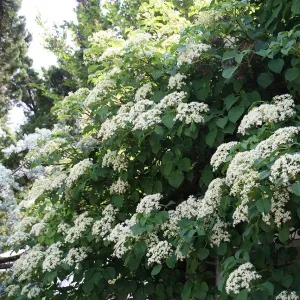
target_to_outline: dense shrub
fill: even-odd
[[[139,22],[135,29],[123,34],[117,28],[100,31],[90,37],[90,47],[84,53],[90,72],[90,80],[95,86],[92,90],[80,89],[55,105],[54,113],[61,122],[51,131],[39,130],[3,152],[7,155],[25,152],[24,164],[44,173],[31,185],[26,184],[19,197],[24,197],[18,206],[26,214],[7,243],[14,250],[25,249],[25,253],[13,264],[13,283],[6,289],[10,299],[153,299],[299,299],[298,251],[296,242],[300,213],[298,101],[300,86],[299,63],[299,1],[214,1],[208,6],[194,4],[185,18],[169,1],[151,1],[141,6],[137,18]]]

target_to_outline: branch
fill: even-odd
[[[0,257],[0,264],[11,262],[18,260],[21,256],[21,254],[17,254],[19,255],[16,255],[8,257]]]

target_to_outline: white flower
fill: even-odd
[[[39,296],[42,291],[42,289],[36,285],[29,284],[25,286],[24,286],[21,292],[21,295],[25,295],[28,299],[33,299]]]
[[[111,185],[110,190],[110,194],[124,194],[129,187],[129,185],[128,183],[123,181],[119,178],[118,180]]]
[[[221,12],[212,10],[208,10],[210,11],[204,11],[197,13],[196,17],[193,23],[197,25],[204,26],[204,27],[209,26],[214,24],[221,19],[222,19],[223,15]]]
[[[126,243],[129,237],[133,240],[136,238],[132,235],[131,227],[136,224],[136,215],[134,214],[131,218],[126,220],[122,223],[118,224],[113,228],[108,236],[107,235],[107,240],[108,240],[114,243],[114,251],[113,256],[120,258],[128,251],[131,250],[132,246],[126,244]]]
[[[192,122],[198,123],[202,123],[204,122],[204,118],[202,114],[209,111],[208,105],[203,103],[196,102],[193,102],[189,103],[180,103],[177,108],[177,113],[174,119],[174,121],[179,120],[185,122],[186,124],[190,124]]]
[[[270,225],[270,219],[272,215],[275,223],[278,228],[279,228],[285,223],[289,220],[291,219],[291,213],[290,211],[286,211],[284,208],[286,204],[290,199],[290,197],[289,193],[287,189],[282,188],[282,189],[273,192],[273,196],[271,199],[271,209],[269,213],[267,214],[263,214],[262,218],[264,222],[265,222]]]
[[[156,243],[152,243],[147,252],[148,262],[149,265],[154,264],[162,264],[163,260],[164,260],[172,254],[171,244],[166,241],[159,241]]]
[[[229,48],[232,49],[237,47],[237,43],[239,40],[237,37],[229,36],[230,35],[224,37],[224,46],[225,48]]]
[[[23,151],[36,149],[35,148],[39,145],[39,142],[45,141],[49,140],[52,132],[48,129],[43,129],[35,128],[35,133],[29,134],[24,134],[24,137],[15,144],[17,145],[12,145],[9,147],[1,151],[5,154],[6,157],[8,157],[13,153],[19,153]]]
[[[40,222],[32,226],[32,228],[30,232],[30,235],[36,236],[40,236],[42,234],[46,232],[46,224],[44,222]]]
[[[123,170],[127,170],[128,166],[128,163],[124,152],[119,153],[116,151],[108,151],[104,156],[102,160],[102,167],[108,167],[112,166],[113,170],[119,172],[120,172]]]
[[[212,47],[209,45],[201,43],[197,44],[193,43],[189,43],[191,44],[187,44],[186,47],[185,51],[181,52],[179,56],[178,55],[177,65],[180,66],[185,63],[187,64],[191,64],[197,59],[201,56],[202,53],[207,51]]]
[[[212,233],[210,237],[210,243],[211,247],[215,246],[219,247],[222,242],[229,242],[230,240],[230,234],[225,229],[227,228],[228,224],[219,219],[218,219],[216,223],[214,225],[212,229]]]
[[[162,195],[158,193],[157,194],[149,195],[148,195],[141,199],[138,205],[137,204],[136,212],[139,213],[150,213],[154,210],[158,210],[160,209],[160,205],[159,203],[162,198]]]
[[[70,225],[69,225],[65,223],[60,223],[58,226],[57,231],[58,233],[62,233],[64,236],[67,235],[68,232],[70,228]]]
[[[231,273],[230,274],[226,282],[226,290],[227,294],[234,293],[232,294],[237,294],[242,290],[246,288],[249,292],[251,288],[251,284],[256,280],[261,278],[261,277],[254,269],[253,271],[254,267],[251,263],[248,262],[239,266],[236,270]]]
[[[157,124],[161,123],[161,119],[160,116],[162,112],[160,110],[156,109],[151,109],[138,115],[136,119],[132,122],[134,126],[132,130],[145,130]]]
[[[64,258],[65,263],[71,266],[75,266],[82,261],[88,257],[89,248],[85,247],[82,247],[78,248],[71,248],[68,253],[65,259]]]
[[[174,92],[165,96],[157,105],[156,107],[159,109],[177,108],[183,101],[185,98],[187,94],[185,92],[181,91],[182,92]]]
[[[45,258],[42,265],[43,272],[47,272],[46,271],[50,272],[56,270],[57,268],[60,264],[62,260],[62,256],[63,252],[60,248],[62,246],[62,242],[58,242],[53,244],[46,250],[45,254]]]
[[[87,158],[74,165],[70,170],[69,176],[68,177],[66,181],[66,185],[70,188],[73,184],[73,183],[77,181],[77,179],[89,170],[93,165],[93,164],[92,160]]]
[[[45,256],[44,251],[44,249],[40,246],[38,245],[36,246],[24,253],[22,255],[18,260],[14,262],[12,269],[14,276],[18,277],[18,281],[30,280],[36,273],[41,266]]]
[[[178,73],[175,75],[170,77],[168,85],[169,90],[170,89],[181,89],[182,87],[183,86],[187,84],[182,80],[187,79],[187,76],[179,73]]]
[[[141,100],[145,100],[147,96],[147,95],[151,95],[152,93],[152,83],[147,83],[143,85],[136,91],[135,97],[135,101],[137,102]]]
[[[259,151],[260,152],[262,157],[267,157],[273,152],[277,150],[281,145],[285,145],[288,143],[292,143],[294,139],[295,135],[297,135],[300,131],[300,127],[296,127],[291,126],[287,127],[284,127],[277,130],[268,138],[257,145],[255,149]]]
[[[295,105],[291,95],[287,94],[283,94],[285,95],[277,96],[273,98],[274,104],[264,104],[254,108],[246,115],[244,116],[238,129],[238,133],[245,135],[250,128],[260,126],[266,123],[276,123],[285,121],[291,118],[295,115]]]
[[[73,243],[75,242],[82,237],[83,234],[92,226],[93,222],[93,218],[89,217],[88,216],[88,212],[85,212],[78,216],[74,221],[74,227],[72,227],[68,230],[66,235],[65,238],[65,242],[69,243]]]
[[[76,144],[76,148],[77,148],[83,151],[92,149],[96,147],[98,143],[98,141],[91,136],[85,136]]]
[[[6,288],[5,292],[6,291],[8,297],[18,296],[20,292],[20,286],[18,285],[10,285]]]
[[[234,147],[240,143],[237,142],[231,142],[227,143],[224,143],[219,146],[211,158],[211,159],[210,163],[213,168],[214,171],[216,171],[219,167],[221,164],[226,162],[226,159],[229,154],[230,150]]]
[[[97,237],[99,236],[103,238],[105,236],[111,232],[113,223],[114,223],[116,219],[116,215],[118,211],[118,210],[114,208],[110,203],[102,212],[102,218],[99,220],[95,221],[95,222],[92,228],[92,234]]]
[[[90,93],[84,102],[85,107],[86,106],[89,106],[102,100],[102,96],[103,97],[110,93],[116,87],[116,83],[114,80],[110,79],[104,79],[99,82],[98,82],[94,88]]]
[[[270,179],[271,182],[279,184],[283,186],[289,186],[290,182],[295,180],[296,179],[296,175],[300,173],[300,153],[294,153],[292,154],[285,154],[279,157],[274,163],[271,168],[271,172]]]
[[[278,295],[276,296],[276,300],[299,300],[299,297],[295,291],[283,291]]]

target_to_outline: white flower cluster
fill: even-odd
[[[198,123],[202,123],[204,122],[204,118],[202,114],[209,111],[208,105],[203,103],[196,102],[192,102],[190,103],[182,103],[178,105],[177,109],[177,113],[174,119],[174,121],[179,120],[184,122],[187,124],[189,124],[193,122]]]
[[[147,95],[151,95],[152,93],[152,83],[147,83],[143,85],[136,91],[135,97],[135,101],[137,102],[141,100],[145,100],[147,96]]]
[[[228,231],[226,231],[228,224],[219,219],[218,219],[216,223],[214,224],[210,238],[210,243],[211,247],[215,246],[219,247],[222,242],[229,242],[231,237]]]
[[[58,225],[57,232],[62,234],[63,236],[67,235],[68,231],[69,230],[71,226],[69,224],[63,223],[61,223]]]
[[[64,260],[65,263],[71,266],[77,266],[77,265],[88,257],[88,253],[90,250],[89,248],[85,247],[82,247],[78,248],[71,248],[68,253],[65,259]]]
[[[162,195],[158,193],[156,194],[148,195],[141,199],[138,205],[137,204],[136,212],[139,213],[150,213],[153,211],[158,210],[160,209],[160,205],[159,203],[162,198]]]
[[[92,229],[92,234],[97,237],[99,236],[103,238],[105,236],[111,232],[113,223],[114,223],[116,219],[116,215],[118,211],[118,210],[114,208],[111,204],[110,204],[106,206],[106,207],[102,212],[102,217],[101,219],[96,221],[93,226]]]
[[[107,237],[107,239],[115,244],[114,249],[113,256],[120,258],[128,251],[132,248],[132,246],[127,244],[128,238],[130,238],[134,239],[134,237],[131,230],[131,227],[136,224],[136,214],[134,214],[131,218],[126,220],[122,223],[118,224],[112,229],[110,233]]]
[[[233,49],[237,47],[237,44],[239,40],[237,37],[229,36],[229,35],[224,37],[224,47],[226,48]]]
[[[165,237],[173,237],[179,234],[179,229],[177,224],[180,220],[185,219],[192,219],[190,218],[202,219],[210,215],[215,213],[218,209],[221,199],[223,195],[224,188],[226,187],[225,183],[225,179],[216,178],[210,183],[206,192],[203,199],[198,199],[194,196],[190,196],[187,200],[181,203],[176,207],[175,211],[168,211],[169,215],[169,219],[167,223],[162,224],[162,229]]]
[[[74,165],[70,170],[69,176],[68,177],[66,181],[66,185],[70,188],[78,179],[81,176],[89,170],[93,165],[93,164],[92,160],[87,158]]]
[[[23,138],[16,143],[16,145],[12,145],[2,151],[5,155],[7,157],[14,153],[19,153],[23,151],[30,150],[31,150],[37,147],[39,143],[40,142],[49,140],[52,133],[52,131],[48,129],[43,129],[35,128],[35,133],[31,134],[25,134]]]
[[[88,41],[92,44],[97,45],[106,44],[109,40],[113,40],[117,37],[117,33],[115,30],[111,29],[106,29],[108,30],[101,30],[97,32],[93,33],[93,35],[88,38]]]
[[[277,150],[281,145],[285,145],[288,143],[292,143],[294,139],[295,135],[297,135],[300,131],[300,127],[296,127],[291,126],[287,127],[280,128],[273,133],[270,137],[265,140],[261,142],[256,146],[256,150],[260,152],[262,157],[267,157],[273,152]]]
[[[91,136],[85,136],[76,144],[76,148],[80,149],[82,151],[89,150],[94,148],[98,145],[98,141]]]
[[[67,234],[65,237],[65,242],[70,243],[74,243],[79,239],[81,238],[82,234],[83,234],[92,226],[93,222],[93,218],[89,217],[88,216],[88,212],[85,212],[80,215],[74,220],[74,226],[68,229]]]
[[[278,295],[276,296],[276,300],[298,300],[300,299],[296,292],[294,291],[283,291]]]
[[[99,56],[98,62],[102,62],[104,60],[117,57],[118,56],[122,56],[124,53],[124,47],[122,46],[118,46],[116,47],[110,47],[104,50],[104,51],[100,57]]]
[[[101,101],[101,97],[105,96],[111,92],[116,86],[116,82],[114,80],[108,79],[104,79],[99,82],[96,85],[90,93],[84,102],[84,105],[88,107],[90,105],[98,102]]]
[[[112,167],[114,171],[120,172],[124,170],[127,170],[128,166],[128,163],[124,152],[119,153],[116,151],[108,151],[104,156],[102,160],[102,167]]]
[[[130,36],[126,41],[127,46],[130,46],[132,50],[133,49],[137,49],[139,50],[141,46],[142,46],[149,43],[149,42],[152,38],[152,35],[148,33],[140,32],[134,31],[136,32],[132,32]]]
[[[279,157],[274,163],[271,168],[271,172],[270,179],[271,182],[279,184],[286,187],[290,185],[290,182],[296,179],[296,175],[300,173],[300,153],[295,153],[291,154],[285,154]]]
[[[38,297],[42,291],[42,290],[39,286],[31,284],[28,284],[24,286],[21,292],[21,295],[25,296],[29,299],[36,299],[36,297]]]
[[[290,211],[286,211],[284,208],[286,204],[290,199],[290,195],[287,189],[282,188],[282,189],[273,192],[273,196],[271,199],[271,209],[269,213],[267,214],[263,214],[262,219],[265,223],[270,225],[271,224],[270,220],[272,215],[274,219],[274,222],[279,229],[284,223],[291,219],[291,213]]]
[[[210,50],[211,46],[206,44],[201,43],[197,44],[193,43],[190,43],[186,45],[186,47],[185,51],[181,52],[178,57],[177,61],[177,65],[180,66],[184,64],[191,64],[197,59],[201,56],[202,53],[207,51]]]
[[[157,124],[161,123],[161,119],[160,116],[162,112],[159,110],[154,108],[142,113],[138,116],[137,117],[134,122],[134,126],[132,130],[146,130],[151,127],[152,127]]]
[[[24,207],[29,207],[39,198],[46,192],[49,192],[57,190],[62,187],[63,184],[65,183],[68,176],[67,175],[64,171],[58,171],[51,174],[53,175],[48,176],[44,176],[36,180],[27,195],[26,200],[23,201],[19,204]]]
[[[151,247],[148,247],[147,255],[148,259],[148,263],[149,265],[156,264],[162,264],[164,260],[172,254],[172,247],[170,243],[169,244],[166,240],[164,241],[158,241],[153,243],[153,241],[150,246]]]
[[[14,189],[19,190],[20,188],[18,184],[15,180],[14,176],[11,170],[7,169],[6,167],[1,164],[0,165],[0,199],[6,200],[8,198],[13,199],[14,197],[14,193],[13,191]]]
[[[8,297],[18,296],[20,292],[20,286],[18,285],[10,285],[6,288],[5,292],[6,292]]]
[[[63,251],[59,249],[62,247],[62,243],[60,242],[58,242],[53,244],[46,250],[45,254],[45,258],[42,265],[43,272],[47,272],[46,271],[50,272],[56,270],[57,268],[60,264],[62,260]]]
[[[14,262],[12,269],[14,276],[18,277],[18,280],[21,281],[30,280],[32,277],[42,265],[45,256],[44,251],[44,250],[41,246],[37,245],[30,249],[25,253],[23,253],[21,257],[18,260]]]
[[[263,125],[263,123],[276,123],[284,121],[289,119],[295,116],[295,111],[294,109],[295,105],[291,95],[287,94],[283,94],[285,95],[277,96],[273,97],[274,104],[264,104],[254,108],[246,115],[244,116],[238,129],[238,133],[245,135],[250,128]]]
[[[183,86],[187,84],[186,83],[185,84],[184,79],[187,79],[187,76],[180,73],[177,73],[169,78],[168,88],[171,89],[182,89]]]
[[[37,237],[45,233],[47,229],[46,226],[47,225],[43,222],[40,222],[32,226],[30,233],[30,235]]]
[[[220,145],[212,156],[211,159],[210,163],[213,168],[213,171],[216,171],[222,163],[225,163],[228,155],[229,155],[231,149],[240,143],[236,142],[233,141],[233,142],[224,143]]]
[[[193,23],[204,27],[214,25],[215,23],[223,18],[223,14],[221,12],[213,10],[208,10],[210,11],[203,11],[198,13]]]
[[[128,182],[125,182],[119,178],[116,182],[112,183],[111,187],[110,188],[110,194],[120,194],[120,195],[125,193],[126,191],[129,187],[129,186]]]
[[[181,91],[182,92],[174,92],[165,96],[157,105],[157,108],[160,109],[177,108],[183,101],[186,97],[187,94],[185,92]]]
[[[254,267],[250,262],[247,262],[247,263],[240,265],[236,270],[231,273],[230,274],[226,282],[226,290],[227,294],[233,293],[234,294],[238,294],[242,289],[246,289],[250,291],[251,284],[256,280],[261,278],[261,277],[254,269],[253,271]]]

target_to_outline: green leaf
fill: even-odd
[[[88,280],[84,282],[82,286],[82,288],[84,292],[87,296],[88,293],[89,295],[91,291],[92,291],[94,287],[94,282],[92,280]]]
[[[236,298],[236,300],[247,300],[248,298],[248,290],[244,289],[245,290],[241,290]]]
[[[186,172],[190,170],[191,166],[191,163],[189,158],[184,158],[180,160],[178,164],[178,166],[182,171],[186,171]]]
[[[181,294],[181,299],[184,300],[190,300],[191,298],[191,291],[192,285],[190,281],[187,281],[184,286]]]
[[[271,84],[274,80],[274,78],[273,74],[268,72],[269,73],[261,73],[258,77],[257,81],[260,86],[264,88],[266,88],[271,85]]]
[[[300,0],[293,0],[291,9],[294,14],[300,14]]]
[[[270,175],[270,170],[265,170],[261,172],[260,171],[259,178],[261,180],[262,180],[266,178]]]
[[[161,269],[162,269],[162,265],[157,265],[152,269],[151,274],[153,276],[154,276],[160,273]]]
[[[164,133],[164,128],[162,126],[156,125],[155,128],[155,132],[159,135],[163,135]]]
[[[172,256],[167,258],[166,261],[167,266],[172,269],[175,267],[176,263],[176,257],[177,256],[173,255]]]
[[[231,77],[232,77],[232,76],[236,70],[237,70],[238,66],[232,66],[228,68],[224,70],[223,69],[222,76],[227,79]]]
[[[159,78],[164,74],[163,71],[159,70],[156,70],[151,73],[153,78],[154,80],[155,78],[155,80]]]
[[[192,292],[194,296],[195,296],[200,299],[205,299],[206,296],[209,289],[207,283],[205,282],[200,283],[198,280],[195,284],[195,285]]]
[[[261,97],[259,93],[257,91],[253,91],[253,92],[247,94],[247,100],[251,103],[258,101],[261,101]]]
[[[175,123],[174,118],[175,117],[171,114],[168,114],[162,117],[162,121],[165,126],[170,129],[171,128],[172,128]]]
[[[281,73],[282,69],[284,65],[284,60],[280,58],[278,58],[276,59],[270,60],[268,64],[269,69],[274,72],[277,73]]]
[[[295,195],[300,196],[300,183],[296,182],[297,183],[293,183],[292,186],[292,191]]]
[[[292,275],[288,274],[285,274],[285,276],[283,276],[281,282],[284,287],[288,288],[292,285],[293,279]]]
[[[224,99],[225,105],[227,110],[231,110],[230,109],[234,103],[236,103],[239,98],[240,97],[233,95],[235,94],[231,94]]]
[[[169,177],[168,175],[168,179],[167,177],[169,183],[176,188],[178,188],[180,186],[184,179],[184,175],[182,171],[176,170],[176,171],[171,173]]]
[[[122,208],[124,200],[124,196],[118,195],[113,195],[112,198],[112,203],[118,208]]]
[[[237,120],[243,115],[244,111],[245,108],[242,106],[238,106],[236,107],[235,107],[231,109],[230,110],[228,114],[228,117],[231,122],[236,123]]]
[[[274,293],[274,286],[273,284],[269,282],[266,282],[261,285],[264,289],[265,290],[267,291],[270,296],[272,296]]]
[[[106,280],[111,280],[115,279],[116,275],[116,273],[115,268],[111,267],[109,267],[103,270],[103,274],[104,278],[108,279]]]
[[[279,235],[279,240],[283,243],[285,243],[288,239],[289,241],[290,232],[288,227],[283,227],[279,232],[278,237]]]
[[[286,80],[291,81],[295,80],[299,75],[299,69],[295,67],[293,68],[291,68],[287,69],[287,70],[285,74],[285,78]]]
[[[146,228],[141,226],[140,224],[136,224],[132,226],[131,229],[132,232],[134,236],[138,235],[146,231]]]
[[[222,128],[223,129],[227,123],[228,121],[228,117],[222,117],[224,118],[219,118],[216,123],[218,127]]]
[[[204,248],[200,248],[197,252],[197,256],[198,256],[200,260],[203,260],[207,258],[209,254],[209,249]]]
[[[259,199],[256,204],[257,208],[260,212],[265,213],[265,214],[270,212],[271,208],[271,199],[267,198],[263,199]]]
[[[222,59],[223,61],[226,60],[230,59],[235,58],[235,60],[237,63],[241,63],[243,58],[243,54],[239,53],[238,54],[236,50],[231,50],[233,51],[229,51],[225,52]]]
[[[212,130],[207,134],[206,138],[205,142],[206,140],[206,144],[210,146],[211,147],[212,147],[216,138],[218,130],[216,128]]]

